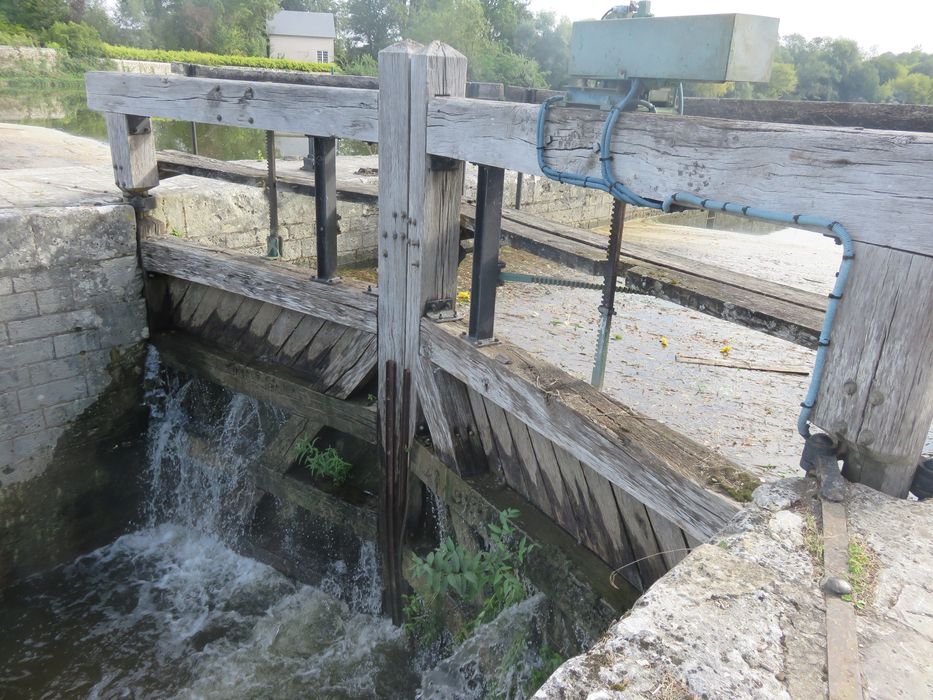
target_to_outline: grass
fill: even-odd
[[[317,439],[309,440],[306,435],[298,441],[295,448],[296,455],[301,463],[310,471],[313,476],[326,478],[339,488],[348,481],[352,471],[352,465],[341,457],[333,447],[322,450],[316,446]]]
[[[824,550],[822,532],[817,528],[814,516],[811,514],[806,517],[803,533],[804,544],[812,560],[815,571],[817,575],[822,575],[823,567],[823,556]]]
[[[843,595],[842,599],[852,603],[858,610],[862,610],[873,598],[874,582],[878,567],[877,556],[861,541],[854,539],[848,544],[848,578],[853,590],[851,594]]]

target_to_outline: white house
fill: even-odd
[[[335,22],[333,14],[282,10],[278,12],[267,23],[267,32],[269,43],[269,56],[273,58],[283,58],[295,60],[330,63],[334,61]]]

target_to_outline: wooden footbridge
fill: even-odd
[[[598,276],[604,273],[603,243],[592,234],[501,209],[502,170],[539,173],[535,133],[537,105],[467,98],[466,59],[446,45],[401,43],[381,51],[379,84],[361,88],[269,82],[266,75],[244,79],[92,73],[87,76],[88,105],[106,114],[117,184],[138,206],[152,332],[194,335],[200,342],[190,361],[228,384],[276,403],[320,426],[332,426],[378,445],[384,469],[380,530],[386,565],[389,609],[396,618],[406,509],[425,449],[415,441],[419,425],[427,425],[433,455],[465,481],[495,476],[612,568],[631,563],[622,573],[641,590],[679,561],[685,549],[714,535],[739,509],[758,482],[737,465],[506,342],[491,343],[495,304],[495,266],[500,239]],[[907,493],[933,414],[933,170],[933,135],[639,114],[624,114],[611,144],[618,176],[644,195],[660,198],[680,190],[782,211],[818,214],[842,221],[856,240],[856,262],[835,323],[825,377],[811,421],[839,441],[850,477],[901,497]],[[337,184],[332,158],[322,164],[316,176],[279,175],[275,184],[317,197],[319,275],[284,264],[150,235],[145,201],[164,175],[186,172],[259,185],[266,180],[254,169],[156,151],[150,117],[308,134],[328,152],[337,137],[379,142],[379,189]],[[624,243],[618,264],[628,286],[812,347],[817,341],[826,301],[814,295]],[[335,197],[378,199],[378,287],[333,279],[336,244]],[[599,175],[597,142],[603,116],[588,110],[554,109],[548,125],[548,159],[565,172]],[[476,238],[470,327],[456,319],[458,243],[465,234]],[[464,162],[480,164],[480,189],[476,208],[461,204]]]

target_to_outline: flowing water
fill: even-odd
[[[67,565],[22,581],[0,597],[0,698],[414,698],[419,680],[412,667],[405,635],[377,614],[380,589],[373,548],[367,546],[352,577],[354,591],[349,595],[323,571],[324,582],[316,587],[299,584],[265,565],[241,556],[231,548],[244,533],[253,499],[246,469],[284,418],[243,395],[227,395],[218,405],[197,381],[179,381],[159,372],[154,355],[149,366],[151,416],[147,481],[152,487],[141,528]],[[335,561],[335,571],[347,566]]]

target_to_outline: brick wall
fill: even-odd
[[[67,425],[91,405],[110,383],[113,354],[136,344],[147,336],[141,277],[136,260],[135,223],[133,209],[125,206],[0,210],[0,422],[0,488],[40,475],[47,465],[57,441]]]

